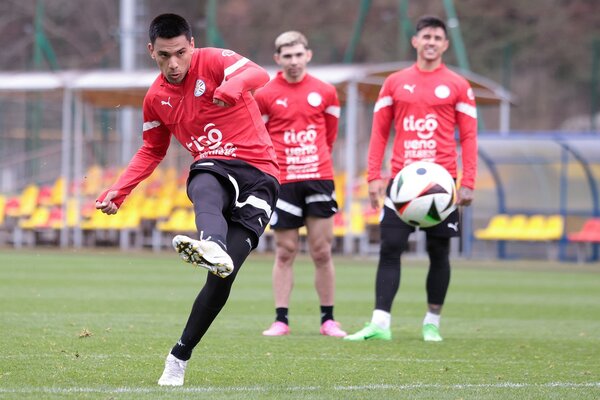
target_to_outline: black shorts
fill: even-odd
[[[455,237],[460,236],[461,232],[459,221],[460,221],[460,214],[457,207],[445,220],[437,225],[427,228],[418,228],[421,230],[432,236],[439,237]],[[386,189],[386,197],[384,203],[380,225],[389,225],[402,228],[414,233],[415,228],[401,220],[397,214],[391,199],[389,196],[390,192],[390,187],[392,182],[391,180]]]
[[[278,201],[277,199],[276,208],[271,219],[271,227],[274,229],[294,229],[299,228],[304,225],[306,216],[322,218],[328,218],[334,215],[338,211],[338,206],[335,197],[335,190],[333,180],[311,180],[307,181],[295,182],[282,184]]]
[[[235,160],[203,159],[193,163],[190,168],[190,173],[187,181],[187,185],[196,174],[203,172],[209,172],[223,182],[224,187],[228,188],[232,201],[225,215],[232,221],[240,224],[251,231],[256,235],[254,243],[258,243],[259,238],[267,226],[271,217],[277,199],[280,186],[276,178],[243,161]]]

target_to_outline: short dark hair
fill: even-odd
[[[187,40],[191,42],[192,34],[190,25],[186,19],[176,14],[167,13],[159,15],[152,20],[149,29],[149,38],[151,43],[154,44],[157,38],[161,38],[170,39],[184,34]]]
[[[444,32],[445,36],[447,36],[447,30],[446,25],[443,20],[435,16],[427,15],[422,17],[417,21],[416,28],[416,34],[423,29],[431,27],[434,28],[442,28]]]

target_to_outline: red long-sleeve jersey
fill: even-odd
[[[281,71],[276,77],[263,88],[256,92],[255,97],[276,151],[280,168],[281,183],[286,183],[307,180],[332,180],[334,176],[331,153],[337,136],[340,111],[339,101],[335,87],[308,74],[298,83],[290,83],[284,78]]]
[[[181,84],[171,84],[160,74],[147,92],[143,104],[143,144],[116,183],[99,197],[100,202],[109,190],[118,190],[118,195],[113,201],[120,206],[124,199],[139,183],[150,175],[166,154],[172,135],[190,152],[194,160],[209,158],[242,160],[277,178],[279,173],[275,152],[271,140],[262,120],[258,107],[250,91],[263,86],[269,79],[268,73],[258,65],[230,50],[213,48],[200,48],[194,50],[189,71]],[[231,105],[230,107],[221,107],[213,104],[213,96]]]
[[[422,71],[415,65],[392,74],[385,80],[374,108],[374,114],[368,156],[368,180],[380,179],[382,164],[393,120],[396,134],[394,139],[391,160],[392,176],[396,175],[404,166],[416,161],[431,161],[443,165],[456,179],[457,169],[457,157],[454,127],[458,126],[462,157],[463,172],[461,185],[473,189],[475,182],[477,163],[477,114],[474,94],[467,80],[449,69],[443,64],[432,72]]]

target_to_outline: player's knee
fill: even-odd
[[[442,257],[448,257],[450,248],[450,238],[435,237],[431,236],[427,238],[427,243],[426,248],[429,255],[437,258]]]
[[[325,242],[319,243],[314,245],[310,247],[310,254],[313,261],[317,266],[324,265],[329,265],[331,260],[331,244]]]
[[[287,266],[292,264],[298,252],[298,247],[290,243],[280,242],[276,244],[276,254],[277,264]]]
[[[390,258],[399,259],[401,255],[406,249],[408,245],[407,241],[402,241],[394,240],[390,237],[382,237],[380,247],[380,253],[382,258]]]
[[[428,237],[427,240],[427,244],[426,248],[431,262],[431,267],[441,269],[449,268],[450,238]]]

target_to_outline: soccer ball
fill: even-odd
[[[401,220],[410,225],[424,228],[434,226],[445,220],[456,208],[456,186],[453,178],[445,168],[436,163],[420,161],[407,165],[395,176],[390,189],[390,197],[394,205],[395,210]]]

